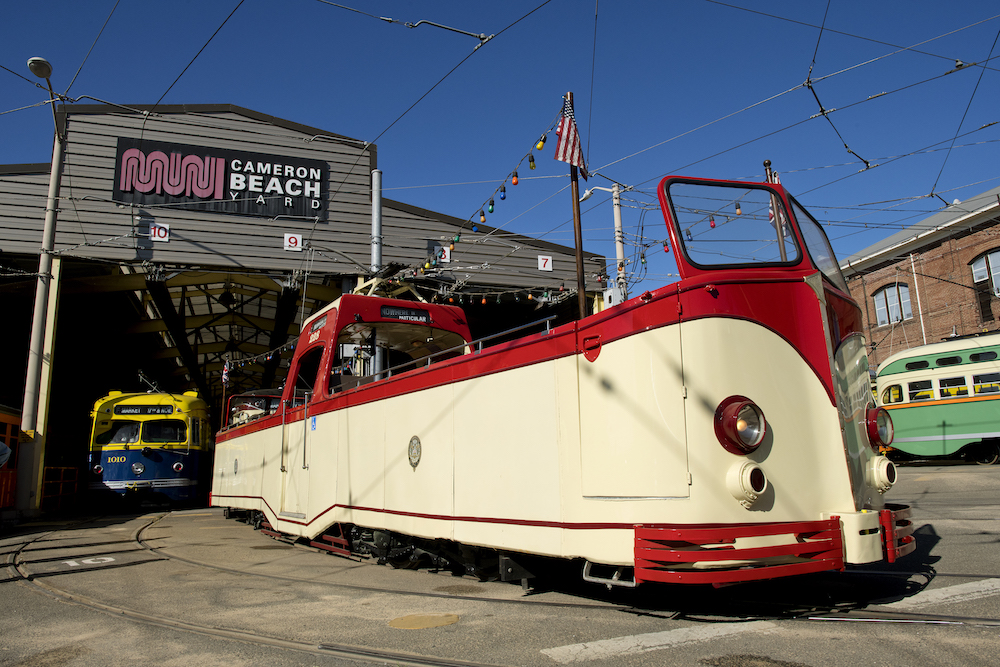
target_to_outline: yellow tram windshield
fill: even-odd
[[[120,392],[113,392],[96,402],[92,413],[93,423],[91,449],[109,448],[114,449],[135,446],[151,446],[163,448],[186,447],[201,447],[204,434],[209,432],[207,421],[208,405],[193,392],[182,394],[124,394]]]

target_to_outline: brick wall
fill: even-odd
[[[891,354],[926,343],[937,342],[952,335],[962,335],[985,331],[1000,330],[1000,299],[992,295],[989,281],[973,283],[971,263],[983,253],[1000,250],[1000,220],[994,220],[970,230],[965,230],[944,241],[923,247],[911,254],[903,254],[847,281],[852,295],[862,306],[865,336],[869,346],[869,363],[873,369]],[[909,288],[912,318],[896,323],[878,326],[873,295],[886,287],[897,283]]]

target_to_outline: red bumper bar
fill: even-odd
[[[775,578],[844,568],[843,543],[839,519],[834,517],[828,520],[758,524],[717,524],[635,526],[635,582],[653,582],[707,584],[722,584]],[[736,548],[736,539],[786,535],[781,544],[765,546]],[[734,564],[721,561],[741,561]]]
[[[909,506],[887,503],[884,509],[880,510],[879,515],[880,525],[882,529],[883,549],[888,562],[893,563],[899,558],[913,551],[916,545],[915,540],[912,534],[914,529],[912,523],[909,519],[911,510]]]

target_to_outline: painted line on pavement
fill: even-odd
[[[712,640],[743,633],[764,631],[776,628],[776,624],[768,621],[754,621],[742,623],[724,623],[680,628],[668,631],[615,638],[545,649],[541,652],[556,662],[565,664],[633,655],[674,647],[681,645]]]
[[[1000,579],[996,578],[922,591],[908,598],[878,606],[899,609],[911,609],[938,604],[951,604],[969,601],[992,596],[1000,595]]]

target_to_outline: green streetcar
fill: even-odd
[[[910,349],[891,356],[879,366],[876,378],[876,390],[879,404],[889,410],[896,431],[890,450],[904,458],[965,458],[983,464],[996,463],[1000,457],[1000,331],[960,338]]]

